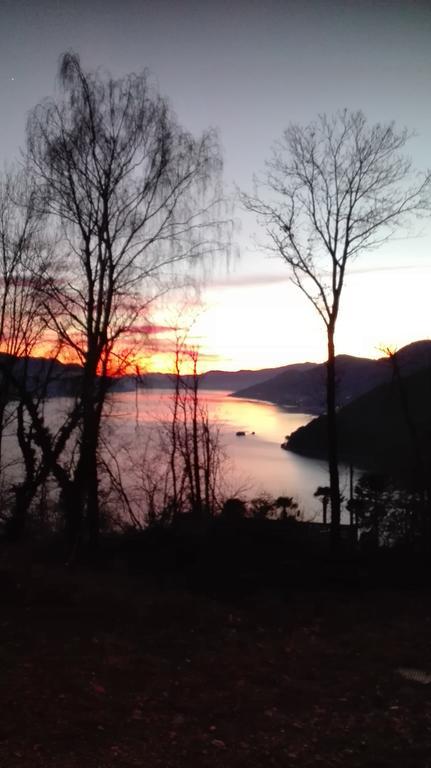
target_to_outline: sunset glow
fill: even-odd
[[[325,333],[321,322],[306,300],[283,273],[282,266],[278,264],[273,274],[259,276],[255,285],[241,285],[238,278],[240,263],[235,274],[226,276],[227,287],[208,286],[202,290],[202,306],[194,322],[190,319],[189,333],[185,324],[176,329],[170,324],[176,309],[172,306],[164,324],[163,311],[156,314],[152,332],[142,333],[120,343],[111,367],[111,374],[118,374],[118,356],[122,361],[121,373],[174,372],[177,335],[186,341],[186,345],[199,350],[199,372],[215,369],[232,370],[274,367],[307,360],[319,362],[325,359]],[[399,348],[417,339],[430,338],[429,303],[429,285],[431,277],[431,266],[413,264],[396,269],[354,268],[347,282],[337,337],[338,352],[373,358],[380,357],[385,347]],[[57,352],[54,343],[48,340],[33,349],[33,355],[50,357]],[[62,349],[57,357],[63,363],[78,363],[78,359],[68,350]],[[190,373],[190,365],[184,362],[182,371]],[[429,240],[424,240],[420,245],[425,246]]]

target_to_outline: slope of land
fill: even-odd
[[[250,399],[265,400],[292,407],[303,412],[319,414],[325,412],[325,386],[326,364],[313,364],[307,363],[302,365],[291,365],[274,377],[258,384],[235,391],[232,396]],[[393,376],[394,370],[393,363],[386,357],[375,360],[339,354],[336,359],[337,380],[338,388],[337,393],[338,405],[343,406],[382,383],[389,382]],[[423,340],[407,345],[396,353],[395,359],[402,375],[407,375],[421,368],[431,365],[431,341]]]
[[[0,379],[11,377],[11,382],[10,390],[13,395],[14,381],[24,385],[28,391],[44,393],[48,396],[73,395],[75,392],[82,374],[82,368],[76,364],[66,364],[54,359],[39,357],[17,357],[0,353]]]
[[[400,379],[394,378],[391,382],[381,385],[340,409],[337,415],[338,433],[340,458],[355,462],[360,466],[388,470],[404,471],[416,465],[418,461],[429,462],[431,458],[431,368],[427,368]],[[310,457],[323,458],[327,457],[327,420],[324,414],[291,434],[285,445],[287,449]]]

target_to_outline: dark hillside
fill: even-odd
[[[282,405],[288,405],[305,412],[312,413],[321,413],[325,408],[325,381],[326,363],[312,364],[307,363],[291,366],[285,371],[263,383],[235,392],[233,396],[252,399],[267,400]],[[384,380],[387,376],[387,365],[380,365],[379,361],[345,355],[338,355],[337,360],[337,376],[339,381],[338,396],[339,405],[343,404]]]
[[[293,407],[304,412],[320,414],[325,411],[325,383],[326,363],[316,364],[305,363],[289,366],[282,372],[268,380],[235,392],[233,396],[242,398],[264,400]],[[337,355],[336,362],[338,389],[338,405],[343,406],[379,385],[390,381],[394,372],[393,365],[387,356],[376,360],[345,355]],[[431,340],[422,340],[405,346],[396,353],[395,358],[400,373],[404,376],[422,368],[431,366]]]
[[[388,383],[380,386],[339,410],[338,417],[340,458],[354,461],[360,466],[398,471],[412,466],[417,462],[418,452],[425,462],[431,458],[431,367],[401,379],[401,383],[395,379]],[[326,416],[320,416],[291,435],[286,444],[287,449],[307,456],[325,458],[327,453]]]

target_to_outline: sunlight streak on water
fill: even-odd
[[[210,421],[219,431],[221,448],[226,458],[222,467],[223,496],[241,496],[249,499],[264,494],[275,496],[294,496],[305,519],[321,520],[321,502],[313,496],[317,487],[329,485],[327,466],[325,462],[306,458],[281,449],[285,436],[309,422],[313,417],[307,414],[293,413],[274,404],[228,397],[228,392],[201,390],[201,401],[206,404]],[[161,431],[170,423],[173,393],[169,390],[142,389],[137,392],[114,393],[108,398],[102,432],[102,455],[111,454],[121,472],[122,480],[135,509],[139,512],[142,507],[142,473],[151,472],[155,460],[158,477],[164,477],[164,453],[155,455],[154,446],[158,445]],[[12,422],[9,428],[10,434],[5,436],[8,476],[13,483],[21,476],[22,460]],[[73,403],[67,398],[53,398],[45,403],[45,418],[51,429],[58,429],[62,424],[64,412]],[[348,473],[346,467],[340,466],[341,494],[348,498]],[[238,431],[246,432],[244,437],[235,436]]]
[[[310,415],[291,412],[274,404],[228,397],[228,392],[202,390],[201,398],[207,405],[210,421],[219,427],[222,445],[228,457],[229,469],[224,472],[226,484],[231,493],[244,495],[249,498],[263,493],[294,496],[307,519],[321,519],[321,503],[313,495],[318,485],[328,485],[328,477],[326,462],[306,458],[281,449],[285,436],[312,419]],[[138,443],[146,443],[162,424],[169,422],[172,393],[168,390],[143,390],[136,393],[116,393],[111,397],[108,411],[111,417],[108,421],[109,441],[119,447],[127,441],[130,447],[129,455],[137,456],[139,451]],[[236,431],[243,431],[247,434],[243,437],[236,437]],[[345,490],[346,478],[342,475],[342,494]]]

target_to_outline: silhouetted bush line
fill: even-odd
[[[123,573],[164,588],[181,588],[199,592],[221,599],[235,599],[267,590],[288,598],[292,590],[365,590],[377,587],[397,589],[427,587],[431,585],[431,560],[426,552],[399,542],[391,546],[370,546],[367,538],[365,546],[358,541],[355,527],[341,526],[341,547],[335,556],[330,546],[330,526],[311,522],[298,522],[294,516],[281,519],[248,516],[246,503],[237,498],[226,501],[224,512],[218,516],[197,520],[193,514],[178,514],[168,525],[157,522],[140,531],[131,527],[122,531],[104,531],[97,552],[89,548],[81,548],[72,566]],[[61,564],[67,562],[68,552],[62,533],[43,534],[30,539],[31,557],[45,563]]]

